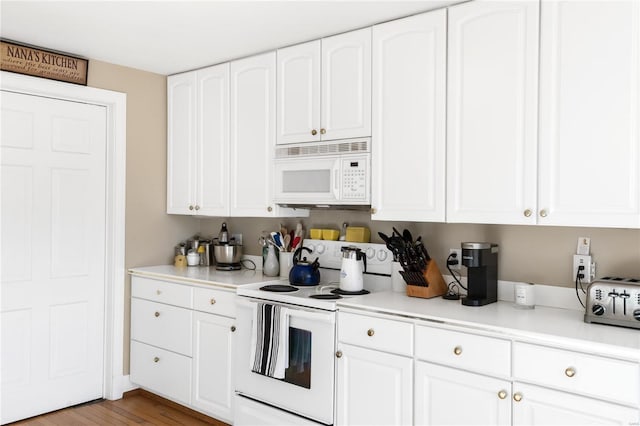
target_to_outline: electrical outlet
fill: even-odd
[[[451,270],[460,270],[462,265],[461,264],[461,260],[462,258],[461,253],[461,249],[457,248],[459,249],[450,249],[449,252],[450,257],[454,252],[455,254],[455,258],[453,257],[448,258],[448,262],[451,261],[457,261],[457,264],[450,264],[448,265]]]
[[[594,265],[592,265],[592,261],[591,256],[587,255],[573,255],[572,282],[575,282],[578,272],[584,276],[580,279],[583,284],[591,283],[592,279],[595,274]],[[585,268],[581,270],[579,268],[581,265]]]
[[[230,237],[235,239],[236,244],[241,245],[243,244],[242,238],[242,234],[240,233],[236,234],[232,234]]]

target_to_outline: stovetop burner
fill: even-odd
[[[314,294],[309,296],[311,298],[325,300],[333,300],[340,299],[343,297],[337,294]]]
[[[337,288],[338,289],[331,290],[331,293],[338,295],[354,296],[357,295],[365,295],[370,293],[370,291],[363,289],[364,290],[354,291],[348,291]]]
[[[265,291],[283,293],[290,292],[294,292],[298,291],[298,288],[288,285],[279,285],[275,284],[277,285],[267,285],[260,287],[260,290]]]

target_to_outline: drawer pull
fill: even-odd
[[[459,354],[460,356],[462,352],[462,348],[460,346],[456,346],[453,351],[454,354],[458,356]]]
[[[504,390],[502,390],[498,392],[498,397],[503,400],[507,397],[507,392]]]
[[[213,305],[216,303],[216,300],[213,298],[210,299],[210,304]]]
[[[373,329],[368,329],[367,334],[367,335],[371,337],[371,335],[372,337],[375,333]]]
[[[154,313],[155,317],[159,317],[160,315],[161,314],[157,311]]]
[[[157,290],[156,292],[158,296],[159,295],[162,293],[161,290]]]
[[[521,401],[523,397],[522,398],[522,394],[518,393],[515,393],[513,396],[514,401],[519,402]]]
[[[230,328],[231,332],[235,332],[236,331],[236,327],[235,326],[231,326]]]
[[[335,355],[336,355],[337,358],[341,358],[343,354],[342,353],[341,351],[337,351]]]
[[[160,359],[158,358],[160,357],[154,357],[154,362],[157,363],[158,363]]]
[[[576,370],[572,367],[568,367],[565,371],[565,375],[570,378],[575,376],[576,372]]]

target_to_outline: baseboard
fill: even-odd
[[[110,395],[104,395],[105,399],[112,400],[122,399],[124,393],[140,388],[131,382],[129,375],[121,375],[113,378],[113,382],[112,391]]]

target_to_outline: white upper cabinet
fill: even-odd
[[[311,42],[277,50],[277,75],[278,81],[277,108],[278,144],[281,144],[320,140],[320,72],[321,40]]]
[[[598,2],[542,1],[541,15],[539,181],[539,224],[574,226],[640,227],[640,1],[602,1]]]
[[[228,132],[228,84],[229,68],[228,63],[168,77],[168,175],[167,212],[176,214],[225,215],[228,210],[228,172],[227,161],[229,137]]]
[[[371,136],[371,28],[367,28],[277,50],[278,87],[277,98],[278,108],[277,143],[282,144],[341,139],[367,136]]]
[[[372,220],[445,221],[445,165],[446,137],[445,132],[446,82],[446,9],[436,11],[373,26],[372,155]]]
[[[536,224],[536,194],[538,51],[539,2],[533,1],[471,2],[449,8],[447,163],[447,222],[520,224]]]
[[[275,143],[276,111],[276,52],[268,53],[231,62],[230,79],[231,92],[230,97],[230,168],[231,172],[230,187],[230,215],[236,217],[308,216],[308,210],[298,210],[281,208],[273,203],[274,187],[273,183],[274,175],[273,162]]]

